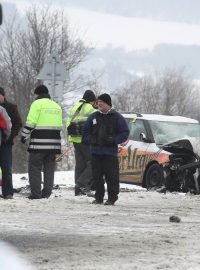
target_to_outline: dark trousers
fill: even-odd
[[[48,198],[51,194],[52,192],[54,181],[55,161],[55,154],[49,153],[30,153],[29,156],[29,164],[28,168],[29,180],[32,196],[39,198],[44,197]],[[42,174],[41,176],[42,171],[43,169],[43,182],[44,180],[42,192],[41,190]]]
[[[118,198],[119,190],[119,164],[117,156],[105,155],[94,155],[93,153],[92,158],[92,171],[95,187],[96,189],[95,198],[97,201],[102,202],[105,194],[105,190],[104,183],[106,180],[107,186],[108,196],[108,200],[111,201],[115,202]],[[105,176],[105,180],[104,179]]]
[[[91,186],[93,182],[92,175],[91,160],[91,156],[90,149],[89,145],[88,145],[81,143],[74,143],[75,155],[75,185],[78,187],[90,189]]]
[[[12,176],[12,146],[13,145],[9,144],[2,143],[1,147],[0,148],[0,164],[2,171],[2,195],[5,196],[9,195],[13,195],[13,191]]]

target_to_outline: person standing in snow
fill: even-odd
[[[105,205],[114,205],[115,201],[117,201],[119,192],[119,166],[117,154],[118,152],[118,144],[119,144],[127,140],[129,133],[129,129],[125,119],[122,115],[112,108],[112,103],[110,95],[105,93],[98,97],[97,101],[99,110],[91,115],[86,121],[83,133],[83,138],[85,142],[91,145],[92,161],[92,172],[95,186],[96,190],[94,204],[102,204],[104,198],[105,192],[104,181],[104,177],[107,184],[108,195],[108,199],[105,203]]]
[[[12,171],[12,150],[14,142],[15,137],[17,136],[22,126],[22,121],[18,110],[17,105],[8,102],[5,96],[5,92],[3,88],[1,86],[0,89],[0,104],[6,111],[11,120],[12,125],[11,132],[10,136],[9,136],[8,140],[3,140],[0,150],[0,164],[2,171],[2,194],[3,198],[8,199],[12,199],[13,197],[13,192]]]
[[[36,99],[31,105],[30,109],[28,114],[26,123],[22,131],[21,142],[24,143],[30,138],[30,141],[28,149],[29,153],[29,159],[28,170],[31,193],[28,198],[33,199],[49,198],[52,192],[54,181],[55,159],[55,155],[61,153],[61,137],[60,133],[62,128],[62,110],[60,106],[55,102],[51,98],[48,91],[47,87],[43,85],[39,85],[34,92]],[[44,184],[41,192],[41,174],[43,168],[43,176]]]
[[[68,132],[68,137],[69,141],[73,143],[75,151],[75,196],[84,195],[90,191],[93,182],[92,178],[91,161],[90,147],[82,141],[82,130],[85,123],[89,115],[96,111],[94,107],[96,103],[96,97],[92,90],[86,90],[84,94],[82,99],[76,104],[72,108],[66,124]]]

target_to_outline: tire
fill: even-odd
[[[187,182],[186,180],[185,188],[184,192],[189,192],[193,194],[200,194],[200,176],[197,176],[199,177],[195,180],[194,176],[192,175],[188,180]]]
[[[145,177],[145,182],[147,190],[148,189],[154,188],[158,188],[162,186],[164,184],[164,180],[163,171],[159,164],[152,164],[147,170]]]

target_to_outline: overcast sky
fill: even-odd
[[[81,29],[81,31],[86,32],[87,39],[93,43],[98,49],[110,44],[114,47],[123,47],[128,50],[139,49],[147,49],[151,50],[158,44],[200,45],[200,21],[199,17],[200,4],[200,0],[119,0],[63,0],[51,1],[45,0],[41,1],[33,0],[3,0],[2,3],[5,8],[9,2],[15,4],[19,11],[23,13],[27,6],[33,2],[44,3],[52,2],[54,5],[65,8],[68,15],[70,23]]]

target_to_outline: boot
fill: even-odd
[[[92,204],[103,204],[103,201],[94,200],[93,202],[92,200]]]
[[[79,196],[86,195],[86,193],[83,188],[82,188],[75,186],[75,196]]]
[[[103,204],[106,205],[114,205],[115,201],[108,200]]]

